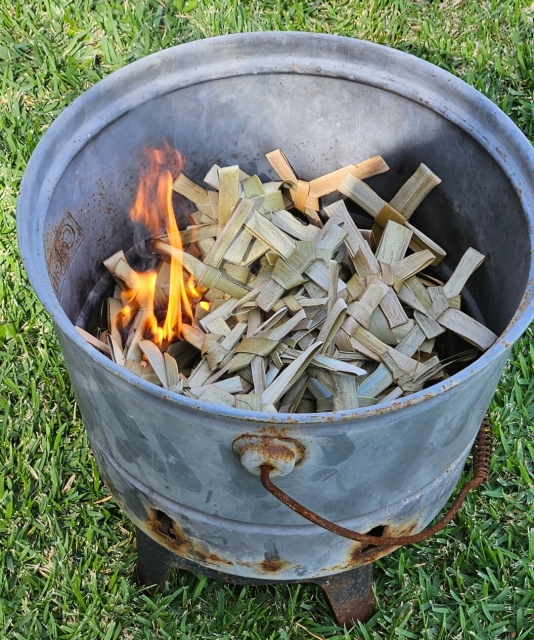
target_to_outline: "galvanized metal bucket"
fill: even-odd
[[[533,149],[518,129],[495,105],[455,77],[419,59],[382,46],[341,37],[295,33],[258,33],[221,37],[183,45],[150,56],[109,76],[78,98],[47,131],[28,164],[18,205],[19,244],[31,283],[54,322],[99,468],[111,492],[134,524],[185,559],[230,575],[282,581],[328,576],[369,562],[392,549],[347,540],[308,522],[274,498],[240,462],[239,451],[250,467],[250,454],[265,436],[295,440],[301,463],[275,481],[289,495],[326,518],[352,530],[398,536],[419,531],[436,516],[454,490],[513,343],[532,320]],[[245,170],[270,173],[263,154],[280,145],[300,175],[309,179],[348,163],[381,153],[392,170],[369,181],[388,200],[422,161],[444,180],[413,216],[418,227],[450,251],[441,273],[446,278],[469,245],[488,256],[471,280],[466,300],[472,312],[500,336],[496,344],[476,361],[452,377],[407,398],[373,407],[327,414],[274,415],[221,408],[172,394],[132,375],[89,346],[75,332],[74,323],[87,321],[109,283],[101,262],[114,252],[143,240],[126,215],[137,185],[140,150],[166,139],[187,157],[186,175],[199,182],[211,164],[242,163]]]

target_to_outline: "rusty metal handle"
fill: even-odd
[[[463,486],[450,509],[436,524],[414,535],[395,537],[381,537],[363,534],[347,529],[321,517],[294,500],[274,484],[270,478],[272,467],[268,465],[262,464],[260,478],[263,486],[275,497],[294,511],[311,522],[329,531],[346,538],[369,545],[382,546],[398,546],[421,542],[437,533],[450,523],[458,512],[470,490],[486,482],[489,478],[489,471],[492,451],[491,432],[489,422],[486,418],[482,423],[472,449],[473,461],[473,478]]]

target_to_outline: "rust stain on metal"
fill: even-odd
[[[262,435],[274,437],[283,439],[288,438],[292,436],[294,427],[289,428],[279,425],[268,425],[264,426],[259,426],[255,431],[255,435]]]
[[[216,554],[212,553],[211,553],[207,555],[206,559],[212,562],[219,564],[229,565],[233,565],[233,562],[221,557]]]
[[[422,396],[417,398],[413,398],[410,396],[402,399],[402,401],[394,401],[390,404],[387,404],[383,406],[378,405],[378,406],[372,408],[372,415],[378,415],[391,412],[409,406],[419,403],[423,401],[434,397],[436,393],[432,391],[428,391],[427,393]]]
[[[339,568],[344,569],[352,569],[373,562],[383,556],[388,554],[398,547],[380,547],[364,545],[361,543],[356,543],[349,552],[347,561]]]
[[[146,524],[147,532],[151,532],[160,544],[179,556],[194,561],[219,566],[226,566],[237,565],[257,569],[264,573],[273,574],[278,573],[283,570],[295,570],[298,566],[278,557],[266,559],[256,564],[244,561],[231,561],[205,549],[199,543],[192,540],[177,523],[163,512],[152,509],[150,513],[150,517]]]
[[[279,572],[284,569],[291,569],[296,567],[289,562],[278,559],[274,559],[272,560],[265,560],[259,563],[261,570],[267,573],[275,573]]]
[[[245,434],[233,440],[232,447],[235,453],[239,453],[242,448],[246,447],[248,451],[254,451],[267,460],[285,462],[289,462],[295,459],[295,466],[302,464],[306,457],[306,450],[302,444],[297,440],[286,436],[274,435],[269,435]]]
[[[278,560],[266,560],[260,563],[260,565],[261,569],[266,572],[276,572],[280,570],[281,568],[281,562]]]
[[[209,552],[199,544],[190,539],[177,523],[164,513],[152,509],[150,517],[146,524],[148,529],[155,535],[160,543],[178,555],[185,558],[206,563],[211,563],[217,565],[233,565],[233,562],[212,552]]]
[[[252,446],[252,449],[256,449],[260,452],[264,452],[271,457],[278,459],[282,461],[291,461],[294,456],[293,452],[285,446],[276,442],[269,438],[265,438],[263,443],[256,446],[257,447]]]
[[[356,542],[350,548],[346,562],[334,567],[335,570],[344,570],[356,568],[371,563],[396,550],[401,545],[378,546]],[[402,526],[388,525],[385,526],[383,535],[389,538],[396,538],[410,535],[417,527],[418,522],[417,520],[409,524],[403,523]]]

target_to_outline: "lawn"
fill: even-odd
[[[375,582],[379,610],[368,624],[346,629],[338,628],[320,590],[313,586],[231,587],[191,574],[175,575],[162,594],[151,596],[136,584],[133,531],[99,478],[51,323],[27,282],[16,246],[15,209],[20,181],[30,154],[50,123],[79,94],[112,71],[161,48],[209,36],[252,30],[297,30],[347,35],[393,46],[423,58],[455,74],[492,99],[534,142],[534,4],[517,0],[450,1],[356,0],[305,1],[159,0],[124,1],[54,0],[32,1],[0,0],[0,504],[0,638],[80,639],[205,638],[268,640],[332,638],[451,640],[469,638],[525,639],[534,637],[534,374],[534,335],[531,331],[515,346],[490,409],[496,445],[490,481],[472,495],[455,521],[431,541],[401,549],[376,563]]]

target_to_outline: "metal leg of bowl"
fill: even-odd
[[[143,585],[150,586],[155,585],[160,588],[166,580],[168,580],[171,570],[176,567],[176,555],[151,538],[140,529],[136,527],[136,539],[138,558],[137,573],[138,581]]]
[[[366,622],[375,613],[376,603],[373,588],[373,565],[371,563],[362,567],[312,581],[323,589],[331,607],[337,622],[341,626],[345,625],[350,626],[357,621]]]

